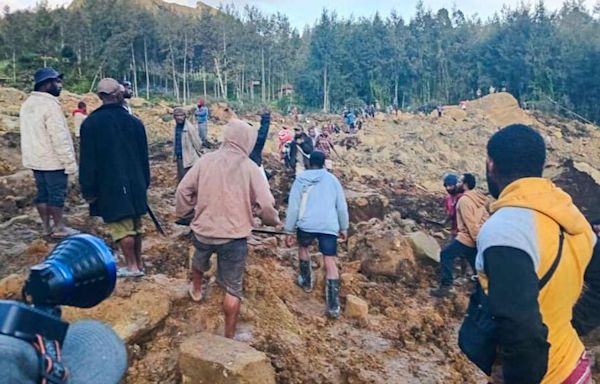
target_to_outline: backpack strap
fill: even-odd
[[[559,241],[559,245],[557,255],[553,263],[549,269],[544,276],[540,279],[539,284],[539,289],[540,291],[545,287],[552,277],[556,270],[559,264],[561,259],[564,241],[564,232],[562,227],[560,227]]]

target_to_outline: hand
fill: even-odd
[[[348,231],[342,231],[339,233],[339,237],[341,241],[346,241],[348,237],[347,232]]]
[[[73,163],[65,168],[64,173],[68,175],[73,175],[78,173],[78,167],[76,163]]]
[[[286,237],[285,244],[286,242],[286,246],[290,248],[291,247],[296,243],[296,236],[291,234],[288,234]]]

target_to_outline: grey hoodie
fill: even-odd
[[[306,232],[336,235],[341,231],[347,231],[349,223],[348,209],[343,189],[337,178],[325,169],[313,169],[302,172],[296,179],[292,187],[289,198],[285,230],[292,233],[296,228]]]

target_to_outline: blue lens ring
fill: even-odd
[[[110,292],[113,291],[116,284],[116,274],[117,270],[116,263],[112,250],[107,246],[103,240],[99,238],[89,234],[79,234],[68,238],[71,239],[77,239],[83,241],[87,245],[91,247],[96,251],[95,254],[100,257],[104,265],[107,269],[108,273],[108,280],[110,284]]]

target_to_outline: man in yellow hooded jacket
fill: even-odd
[[[487,298],[491,321],[495,323],[496,361],[493,376],[499,376],[504,383],[515,384],[541,383],[546,384],[591,383],[590,364],[580,337],[600,324],[600,248],[597,244],[597,237],[583,215],[573,203],[571,197],[542,176],[546,156],[545,141],[534,129],[523,125],[511,125],[497,132],[488,142],[487,178],[490,194],[498,199],[491,207],[492,216],[482,227],[477,240],[476,266],[481,286]]]

